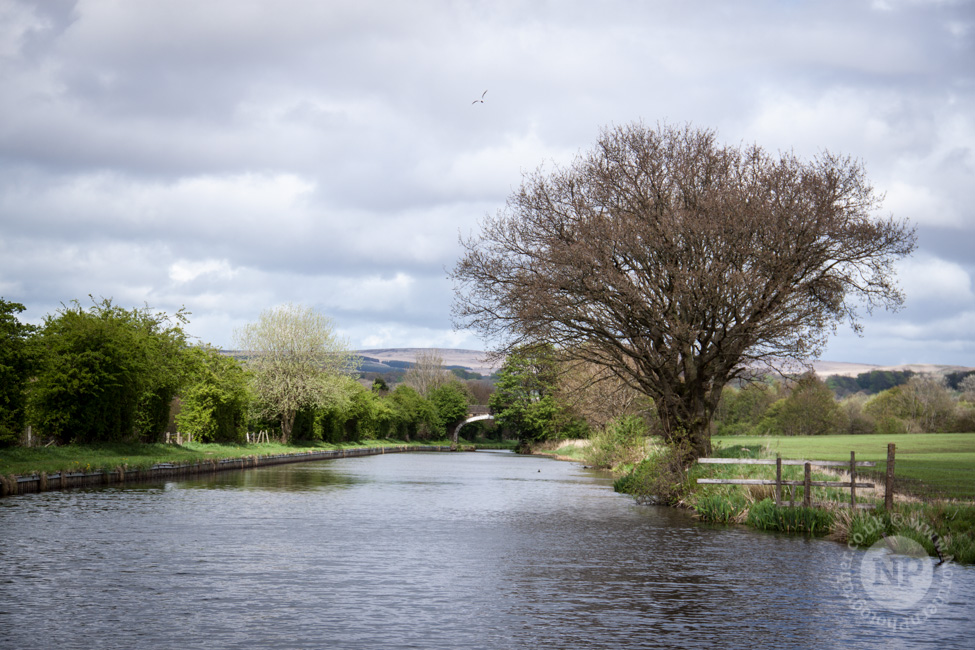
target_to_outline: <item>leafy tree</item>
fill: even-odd
[[[895,434],[908,432],[908,424],[903,417],[902,400],[902,388],[898,386],[881,392],[873,396],[864,404],[863,411],[876,422],[876,432],[882,434]]]
[[[346,342],[336,336],[332,320],[310,308],[288,303],[280,307],[263,311],[257,321],[235,332],[236,345],[247,357],[246,362],[253,375],[252,387],[267,416],[279,418],[282,441],[287,443],[291,435],[297,413],[304,409],[326,405],[334,396],[335,383],[330,381],[330,377],[355,372],[355,359]]]
[[[723,389],[722,397],[715,415],[716,427],[719,435],[749,435],[755,427],[761,423],[769,407],[781,397],[777,383],[759,382],[749,382],[738,388],[727,386]]]
[[[841,409],[845,412],[848,422],[848,432],[855,435],[876,433],[877,427],[876,421],[870,414],[866,412],[865,406],[869,398],[863,394],[854,394],[843,399],[839,404]]]
[[[959,371],[946,374],[945,377],[946,386],[952,390],[962,391],[961,384],[967,379],[975,376],[975,371]]]
[[[918,431],[925,432],[940,432],[948,430],[955,412],[955,403],[943,378],[919,375],[915,375],[900,387],[899,400],[900,406],[899,415],[913,422]]]
[[[518,349],[509,354],[499,372],[495,391],[491,396],[489,404],[498,424],[515,432],[518,436],[521,448],[530,448],[533,444],[544,440],[583,437],[588,433],[585,422],[572,413],[556,396],[558,388],[558,361],[551,347],[539,347]]]
[[[181,392],[180,409],[175,419],[180,431],[193,434],[196,439],[206,442],[238,442],[242,440],[246,427],[246,420],[249,397],[246,371],[236,359],[224,355],[214,348],[206,346],[187,349],[189,373],[186,386]]]
[[[381,420],[387,409],[383,407],[381,398],[377,395],[356,382],[353,388],[350,383],[351,393],[348,400],[348,408],[346,412],[345,431],[345,440],[356,442],[364,439],[376,437],[381,427]]]
[[[975,373],[964,376],[958,383],[957,389],[961,392],[962,399],[966,401],[975,403]]]
[[[439,430],[444,434],[452,433],[453,428],[467,417],[471,401],[471,396],[464,385],[457,381],[450,381],[430,391],[428,398],[435,408],[439,422]]]
[[[839,433],[847,427],[848,421],[844,412],[837,403],[831,389],[813,373],[807,373],[800,378],[788,396],[781,403],[775,417],[778,430],[785,435],[822,435]]]
[[[104,300],[85,310],[76,301],[46,318],[37,338],[38,369],[36,381],[30,387],[30,413],[43,434],[55,436],[61,443],[139,440],[156,441],[168,424],[170,404],[185,376],[185,314],[182,310],[172,317],[162,312],[153,313],[147,308],[126,310]]]
[[[942,378],[919,375],[915,375],[906,383],[880,393],[869,400],[864,407],[864,411],[876,420],[878,433],[929,432],[938,432],[965,426],[963,422],[957,422],[958,417],[965,414],[958,412],[952,396]]]
[[[571,166],[529,174],[498,216],[485,218],[479,235],[461,241],[466,251],[451,274],[456,284],[455,325],[473,328],[507,352],[526,344],[545,343],[607,368],[655,401],[664,436],[695,457],[710,450],[709,425],[724,386],[758,364],[779,365],[784,360],[803,362],[818,355],[835,325],[846,318],[858,330],[856,303],[897,308],[903,299],[894,282],[894,262],[915,249],[915,232],[905,223],[871,218],[880,201],[858,162],[826,153],[807,163],[788,153],[774,156],[758,147],[719,146],[713,131],[634,124],[605,131],[593,150],[579,156]]]
[[[17,315],[25,311],[25,306],[19,303],[7,301],[0,297],[0,447],[16,444],[25,428],[26,396],[26,388],[33,371],[34,365],[29,343],[37,327],[19,322]]]
[[[409,441],[413,439],[424,439],[432,436],[439,430],[440,424],[439,416],[436,409],[432,403],[424,398],[413,388],[402,383],[394,389],[387,398],[391,412],[391,435],[396,438],[400,438]]]
[[[837,397],[842,398],[860,392],[863,388],[858,384],[857,378],[839,375],[832,375],[827,378],[825,383],[833,392]]]
[[[316,417],[319,410],[311,407],[299,410],[296,414],[291,436],[291,440],[312,441],[320,439],[320,431],[316,426]]]
[[[865,373],[861,373],[856,376],[856,383],[861,389],[869,394],[875,394],[894,387],[904,384],[914,375],[913,371],[889,371],[876,370]]]

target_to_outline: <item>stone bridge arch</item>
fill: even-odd
[[[477,412],[481,410],[479,409],[472,408],[466,419],[458,424],[454,429],[452,437],[451,450],[456,450],[458,446],[458,439],[459,431],[467,424],[474,422],[486,420],[494,420],[494,416],[487,412]]]

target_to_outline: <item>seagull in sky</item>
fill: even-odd
[[[482,94],[480,99],[474,100],[471,105],[478,103],[484,103],[484,96],[486,95],[487,91],[486,89]]]

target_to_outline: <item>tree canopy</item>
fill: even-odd
[[[565,401],[558,398],[559,382],[559,361],[554,350],[549,346],[521,347],[510,353],[499,371],[495,390],[490,397],[489,404],[498,425],[517,433],[520,449],[530,449],[532,445],[540,441],[573,437],[584,437],[588,433],[585,421],[570,410]]]
[[[86,309],[76,302],[61,308],[57,314],[47,317],[36,338],[37,373],[29,392],[29,404],[33,420],[42,434],[53,436],[63,443],[78,442],[156,441],[168,425],[170,404],[185,378],[185,312],[181,310],[172,316],[145,308],[128,310],[112,304],[111,300],[103,300]]]
[[[175,420],[181,432],[193,434],[197,440],[205,442],[239,442],[243,440],[246,428],[247,405],[249,398],[246,371],[235,358],[224,355],[214,348],[207,346],[197,346],[186,350],[188,377],[180,396],[180,408]]]
[[[909,224],[873,216],[881,202],[858,161],[827,153],[807,162],[788,152],[775,156],[756,146],[721,146],[712,130],[633,124],[605,130],[594,148],[564,167],[529,173],[501,211],[483,220],[480,233],[461,240],[465,251],[451,274],[456,286],[454,317],[457,327],[472,327],[504,352],[525,344],[549,343],[568,355],[603,366],[654,400],[664,435],[699,455],[709,451],[709,423],[724,385],[758,365],[780,365],[785,359],[803,362],[818,355],[837,324],[846,319],[859,331],[858,306],[897,308],[904,300],[894,281],[894,261],[914,251],[915,233]]]
[[[34,368],[34,359],[29,345],[30,337],[37,330],[34,326],[20,322],[17,316],[26,309],[22,303],[7,301],[0,297],[0,447],[17,443],[25,426],[26,400],[26,387]]]
[[[280,418],[283,442],[288,442],[298,412],[309,407],[323,405],[335,391],[337,384],[329,378],[355,371],[355,357],[348,348],[348,344],[335,334],[332,320],[309,307],[289,303],[277,308],[262,311],[257,322],[249,324],[234,333],[238,349],[246,355],[246,362],[253,375],[253,389],[268,415]]]

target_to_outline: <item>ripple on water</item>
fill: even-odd
[[[806,647],[964,648],[975,633],[970,604],[975,596],[975,571],[957,566],[948,600],[925,625],[892,632],[860,618],[841,588],[842,567],[850,552],[838,544],[702,525],[678,510],[640,507],[613,492],[608,478],[574,464],[509,454],[401,454],[272,467],[141,488],[116,488],[20,496],[0,501],[0,638],[4,647],[209,648],[505,648]]]

